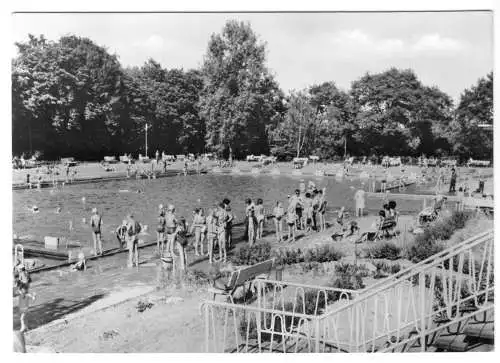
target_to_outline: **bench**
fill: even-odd
[[[209,293],[213,294],[213,300],[215,301],[216,296],[220,295],[224,296],[231,301],[230,302],[234,304],[233,296],[238,287],[244,286],[246,282],[259,278],[267,279],[269,277],[272,268],[274,264],[274,259],[270,259],[263,262],[258,263],[248,267],[243,268],[233,272],[232,273],[227,284],[226,284],[224,288],[221,288],[214,286],[208,289]]]

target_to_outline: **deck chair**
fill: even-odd
[[[437,199],[434,205],[435,206],[425,208],[419,213],[418,217],[418,221],[420,225],[428,224],[434,222],[438,217],[443,208],[446,198],[444,197],[440,197],[442,198]]]
[[[378,231],[376,238],[380,239],[384,237],[388,237],[392,235],[393,235],[394,230],[397,225],[397,216],[393,217],[386,217],[383,222],[379,225]]]

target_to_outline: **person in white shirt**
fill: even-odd
[[[355,199],[356,211],[356,217],[362,217],[363,215],[364,210],[365,206],[365,192],[363,189],[359,189],[355,194],[354,199]]]

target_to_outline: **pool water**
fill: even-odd
[[[158,207],[160,203],[166,206],[171,203],[175,205],[177,217],[184,216],[191,224],[193,209],[197,207],[208,209],[224,198],[229,198],[237,223],[244,219],[244,200],[262,198],[266,209],[270,213],[279,199],[286,206],[287,195],[293,193],[302,178],[306,183],[312,179],[319,188],[326,187],[326,196],[329,212],[333,212],[343,206],[348,210],[353,211],[355,190],[363,187],[359,179],[345,179],[340,181],[330,177],[304,177],[257,175],[206,175],[180,176],[151,180],[133,180],[107,181],[78,185],[68,186],[58,189],[24,190],[13,191],[13,231],[18,237],[29,236],[33,239],[43,241],[44,236],[66,237],[71,241],[78,241],[84,246],[91,246],[91,229],[88,223],[92,207],[97,207],[103,218],[103,239],[105,248],[117,246],[114,231],[128,213],[133,213],[137,220],[148,226],[149,235],[142,236],[143,240],[154,240]],[[422,204],[410,201],[399,201],[398,209],[402,213],[413,213],[420,210]],[[380,208],[380,200],[367,200],[366,205],[369,212],[373,213]],[[39,213],[33,213],[31,208],[35,204],[39,209]],[[60,212],[56,214],[56,208],[61,208]],[[70,232],[70,222],[73,228]]]

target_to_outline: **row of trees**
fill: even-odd
[[[228,21],[220,34],[211,35],[201,69],[196,70],[166,69],[150,58],[142,67],[123,68],[115,56],[85,37],[65,36],[55,42],[30,35],[28,42],[18,43],[19,53],[12,66],[13,154],[41,151],[49,160],[69,155],[84,159],[99,159],[108,154],[144,152],[144,125],[150,125],[149,150],[163,150],[171,154],[213,152],[225,157],[242,157],[247,154],[271,153],[283,158],[314,154],[324,158],[335,158],[345,154],[356,155],[454,155],[463,158],[492,158],[492,131],[483,129],[481,124],[493,125],[493,77],[491,73],[463,93],[456,109],[449,96],[437,88],[423,85],[412,70],[391,69],[377,74],[366,74],[354,82],[348,91],[341,90],[332,81],[284,94],[266,65],[266,45],[258,39],[248,23]]]

